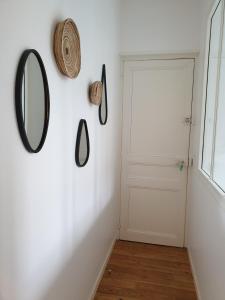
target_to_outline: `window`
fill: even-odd
[[[207,73],[206,92],[205,107],[204,130],[203,137],[202,160],[202,169],[206,174],[209,177],[225,192],[225,45],[224,0],[220,0],[213,12],[210,22],[210,29]]]

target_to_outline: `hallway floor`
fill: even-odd
[[[114,248],[96,294],[95,300],[177,300],[196,300],[197,298],[189,261],[186,249],[182,248],[170,247],[123,241],[117,241]]]

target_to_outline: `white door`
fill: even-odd
[[[186,199],[189,144],[190,126],[193,80],[194,59],[160,59],[145,61],[132,61],[124,63],[124,89],[123,112],[123,138],[121,202],[121,222],[120,239],[157,244],[183,247],[184,239]]]

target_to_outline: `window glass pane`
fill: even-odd
[[[217,118],[216,133],[215,146],[214,169],[213,174],[213,178],[216,183],[225,191],[225,29],[224,31],[221,60],[220,77],[219,86],[218,103]]]
[[[211,31],[210,44],[208,64],[208,71],[206,101],[206,109],[205,116],[204,133],[203,152],[202,169],[210,175],[211,164],[213,144],[214,126],[214,116],[216,97],[217,83],[217,79],[220,48],[220,34],[221,30],[222,8],[222,2],[221,0],[212,18],[211,23]]]

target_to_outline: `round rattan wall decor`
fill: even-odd
[[[54,36],[54,53],[57,65],[62,74],[66,75],[70,78],[74,78],[78,76],[81,66],[81,58],[80,39],[78,30],[73,20],[68,18],[64,21],[57,24]]]
[[[89,92],[89,96],[90,102],[96,105],[100,105],[102,97],[103,86],[101,81],[96,81],[90,85]]]

